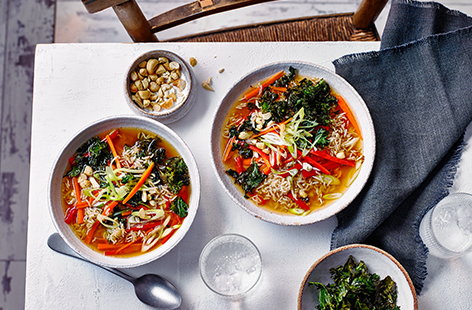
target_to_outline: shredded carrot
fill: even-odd
[[[338,101],[338,104],[341,110],[345,113],[347,118],[354,128],[357,134],[361,137],[362,137],[359,125],[358,124],[354,115],[350,109],[348,105],[342,97],[337,95],[335,96]]]
[[[84,218],[85,212],[84,208],[81,208],[77,210],[77,220],[76,220],[78,224],[83,224],[84,222]]]
[[[226,162],[228,159],[231,152],[232,146],[233,143],[236,137],[233,137],[229,139],[225,147],[223,158],[223,162]]]
[[[119,158],[112,140],[110,136],[108,134],[106,137],[107,142],[114,157],[115,159],[116,157],[116,164],[117,168],[121,168],[121,162],[120,164]]]
[[[82,209],[88,207],[89,205],[90,204],[86,201],[81,201],[83,202],[78,203],[75,205],[78,209]]]
[[[151,162],[151,163],[148,168],[147,168],[143,174],[140,179],[135,186],[124,200],[123,200],[122,204],[126,204],[138,191],[140,188],[145,182],[150,175],[154,167],[154,162]]]
[[[80,187],[78,183],[78,179],[77,177],[73,177],[72,182],[73,180],[73,185],[74,191],[76,198],[77,204],[81,203],[82,201],[80,191]]]
[[[100,224],[99,220],[98,222],[97,220],[92,226],[88,233],[87,234],[85,239],[85,243],[90,244],[92,241],[96,231]]]
[[[102,212],[102,214],[106,216],[110,215],[113,211],[113,210],[118,203],[117,201],[114,201],[110,203],[106,206],[105,207]]]
[[[261,83],[260,87],[255,88],[247,92],[242,99],[243,101],[254,97],[257,96],[260,91],[273,83],[278,79],[284,75],[285,75],[285,72],[284,71],[280,71]]]
[[[117,250],[112,249],[108,250],[105,250],[104,254],[107,256],[112,255],[121,255],[126,254],[135,253],[140,251],[142,246],[141,244],[131,244],[130,246],[123,249],[119,251]]]
[[[271,88],[273,91],[280,92],[282,93],[287,91],[287,88],[285,87],[276,87],[272,86]]]

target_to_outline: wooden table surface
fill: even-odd
[[[153,49],[167,49],[175,52],[185,59],[196,57],[199,62],[194,71],[199,82],[213,76],[215,93],[198,88],[198,100],[188,115],[181,120],[170,125],[186,142],[193,152],[200,169],[202,184],[202,197],[196,219],[186,236],[173,250],[160,259],[142,267],[130,269],[128,273],[138,275],[150,272],[165,275],[181,290],[184,300],[183,309],[294,309],[300,281],[311,264],[329,250],[330,236],[336,224],[335,216],[317,224],[300,227],[284,227],[257,220],[234,204],[217,182],[209,162],[210,129],[212,117],[222,97],[239,78],[255,68],[278,60],[302,60],[320,64],[332,69],[331,60],[349,53],[378,49],[378,43],[334,43],[294,43],[172,44],[62,44],[37,46],[36,56],[33,111],[27,256],[26,309],[147,309],[135,297],[131,285],[113,275],[87,264],[52,252],[46,245],[47,237],[55,231],[49,216],[47,199],[48,179],[54,160],[66,142],[80,129],[96,120],[109,116],[132,113],[126,104],[122,87],[128,65],[140,54]],[[263,261],[263,273],[260,282],[243,300],[236,302],[217,296],[206,287],[199,276],[197,261],[203,247],[213,236],[230,232],[239,233],[248,237],[260,248]],[[433,259],[428,260],[430,274],[426,280],[423,294],[419,299],[420,309],[436,310],[443,309],[472,309],[472,285],[469,279],[472,269],[471,256],[447,263]],[[454,190],[472,191],[472,183],[464,172],[472,168],[472,151],[466,147]],[[224,73],[218,73],[219,68],[225,68]]]

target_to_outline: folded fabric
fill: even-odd
[[[397,258],[408,271],[418,292],[422,289],[426,274],[427,249],[421,241],[418,230],[419,224],[424,214],[446,195],[455,175],[457,162],[460,157],[462,136],[472,119],[472,93],[470,89],[472,78],[472,18],[459,12],[450,10],[438,3],[409,1],[393,1],[384,33],[380,51],[348,55],[334,61],[336,72],[353,85],[366,102],[373,120],[376,136],[376,157],[372,173],[364,189],[351,205],[338,215],[338,225],[332,236],[332,248],[347,244],[363,242],[379,246]]]

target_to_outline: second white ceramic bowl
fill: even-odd
[[[294,62],[279,62],[262,67],[246,75],[233,86],[223,99],[214,117],[211,135],[211,148],[214,166],[218,179],[230,197],[242,208],[256,217],[269,222],[284,225],[299,225],[310,224],[327,218],[337,213],[348,206],[360,192],[369,177],[373,165],[375,153],[375,134],[372,120],[367,107],[361,97],[350,84],[337,74],[323,67],[309,63],[292,61]],[[334,91],[342,96],[349,105],[359,124],[363,140],[364,161],[356,179],[340,198],[326,206],[312,212],[305,216],[278,213],[259,207],[250,201],[244,198],[242,193],[236,186],[233,179],[226,174],[224,165],[222,161],[221,135],[226,117],[235,101],[250,87],[282,70],[287,70],[290,66],[294,67],[301,76],[324,78]]]

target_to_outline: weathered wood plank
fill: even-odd
[[[26,263],[23,261],[0,261],[0,310],[9,310],[24,309],[24,297],[23,295],[25,283],[24,271],[26,267]]]
[[[0,0],[0,284],[0,309],[7,310],[24,309],[24,294],[28,190],[29,161],[33,70],[34,53],[35,45],[40,42],[53,42],[53,37],[55,6],[55,0]],[[47,184],[47,175],[44,180],[38,180]]]

